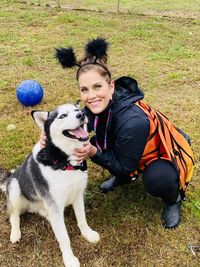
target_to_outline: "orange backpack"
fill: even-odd
[[[189,144],[185,138],[177,129],[163,114],[147,105],[143,101],[139,101],[134,103],[143,110],[147,115],[149,119],[150,123],[150,131],[147,143],[144,150],[143,154],[139,163],[139,170],[144,170],[147,165],[154,160],[161,158],[171,161],[175,167],[180,177],[180,185],[181,193],[183,200],[185,197],[185,191],[190,180],[193,172],[194,166],[194,161],[193,154],[191,148]]]

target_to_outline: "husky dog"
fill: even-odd
[[[18,169],[12,173],[0,171],[0,177],[1,189],[7,192],[7,199],[8,211],[10,218],[11,228],[10,241],[14,243],[20,240],[21,236],[20,225],[20,215],[26,211],[31,212],[36,212],[43,216],[49,221],[61,249],[65,267],[80,267],[79,261],[73,254],[64,221],[64,208],[71,204],[74,210],[78,225],[83,236],[90,242],[98,242],[100,237],[98,233],[90,228],[87,223],[86,218],[84,204],[84,193],[87,183],[87,170],[86,161],[81,164],[77,164],[76,159],[73,155],[74,149],[82,146],[89,138],[86,128],[87,119],[77,105],[65,104],[50,112],[36,111],[32,111],[32,116],[40,128],[45,131],[47,138],[46,147],[42,149],[39,141],[34,147],[32,152]]]

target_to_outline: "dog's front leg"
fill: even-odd
[[[81,193],[75,200],[72,204],[78,224],[78,226],[83,236],[90,242],[94,243],[98,242],[100,238],[99,234],[95,231],[92,230],[87,223],[85,212],[84,201],[83,193]]]
[[[10,216],[11,229],[10,240],[14,245],[15,242],[19,242],[21,238],[20,223],[20,215],[18,211],[15,211],[11,213]]]
[[[21,238],[20,221],[20,216],[21,210],[23,206],[23,202],[21,196],[21,191],[17,179],[13,178],[10,183],[8,193],[8,212],[10,216],[11,229],[10,240],[12,243],[19,242]]]
[[[80,267],[80,265],[79,260],[75,257],[73,253],[70,245],[70,241],[65,224],[64,219],[63,211],[58,211],[54,209],[52,209],[48,214],[48,219],[50,223],[52,228],[60,247],[62,254],[65,267]]]

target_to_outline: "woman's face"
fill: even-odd
[[[78,81],[80,90],[81,98],[86,107],[90,109],[92,113],[97,114],[98,114],[105,110],[108,105],[109,102],[112,98],[112,96],[114,92],[114,80],[113,82],[112,80],[110,84],[96,71],[94,70],[90,70],[81,74],[79,77]]]

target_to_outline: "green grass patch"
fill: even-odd
[[[101,5],[95,1],[59,1],[60,5],[76,3],[77,8],[83,4],[85,8],[98,9],[106,12],[85,12],[47,6],[50,1],[10,1],[2,0],[0,15],[0,69],[1,73],[0,88],[0,166],[9,169],[14,168],[20,164],[38,140],[40,133],[30,115],[31,109],[49,110],[66,102],[75,102],[79,97],[75,75],[75,70],[63,70],[54,59],[55,46],[73,46],[79,60],[83,55],[83,47],[87,40],[101,36],[107,38],[111,44],[109,52],[109,64],[114,78],[127,74],[138,80],[139,86],[145,91],[145,100],[163,113],[190,135],[196,161],[195,171],[187,193],[187,201],[183,203],[180,227],[172,231],[168,231],[163,228],[160,220],[163,205],[159,200],[146,195],[140,179],[107,195],[102,195],[97,188],[109,174],[89,161],[89,183],[86,193],[86,209],[89,224],[101,234],[101,241],[96,245],[91,245],[80,236],[71,208],[66,209],[66,223],[75,255],[79,258],[83,266],[92,267],[100,267],[167,266],[199,266],[199,255],[194,256],[188,248],[189,244],[199,244],[200,236],[200,194],[200,155],[199,148],[200,116],[199,109],[200,101],[199,78],[200,68],[199,64],[200,58],[199,46],[200,30],[199,1],[155,1],[120,1],[120,10],[129,12],[116,14],[116,1],[101,1]],[[5,197],[0,192],[1,225],[0,256],[0,267],[14,266],[18,267],[37,266],[62,267],[62,261],[58,246],[48,223],[41,217],[32,214],[22,215],[22,239],[19,245],[13,247],[9,241],[10,228],[4,207]],[[25,108],[18,103],[15,94],[17,85],[25,79],[35,79],[43,86],[45,95],[43,100],[39,105],[32,108]],[[7,126],[11,123],[15,124],[17,129],[7,132]]]

